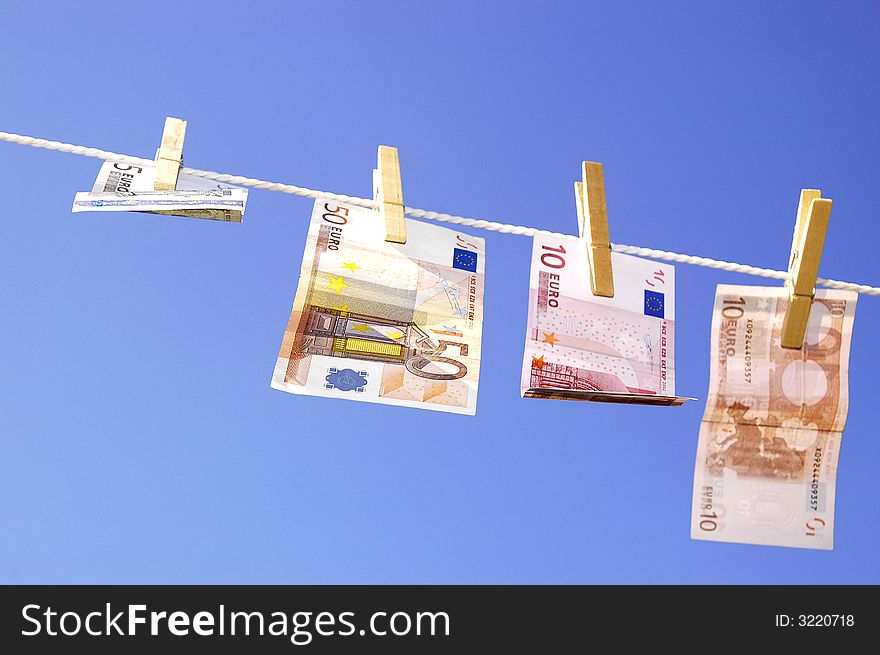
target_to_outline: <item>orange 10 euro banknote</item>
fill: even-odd
[[[675,396],[674,343],[675,307],[674,266],[618,253],[612,253],[615,294],[610,298],[592,295],[586,243],[578,239],[539,234],[534,237],[529,298],[528,326],[522,371],[521,394],[526,397],[659,405],[679,405],[689,399]]]
[[[696,539],[821,549],[833,548],[835,490],[838,455],[848,407],[848,364],[857,293],[849,291],[818,289],[812,305],[803,349],[782,349],[781,332],[788,301],[786,288],[718,285],[712,325],[709,395],[700,430],[694,477],[691,535]]]

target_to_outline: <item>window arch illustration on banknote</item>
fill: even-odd
[[[333,357],[345,357],[402,365],[414,375],[431,380],[455,380],[463,378],[467,373],[467,367],[462,363],[443,354],[450,346],[458,347],[461,355],[468,355],[468,345],[440,339],[438,344],[414,322],[398,321],[348,311],[344,309],[308,305],[305,310],[304,331],[299,355],[321,355]]]

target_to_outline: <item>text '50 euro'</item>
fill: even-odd
[[[378,212],[354,206],[317,201],[314,205],[297,291],[271,384],[272,388],[293,393],[355,400],[475,415],[481,351],[485,254],[485,240],[409,219],[405,245],[386,242],[384,219]]]
[[[786,288],[721,285],[717,287],[712,325],[709,395],[700,430],[694,477],[691,536],[695,539],[822,549],[833,548],[835,489],[840,440],[848,409],[848,360],[857,294],[850,291],[818,290],[812,303],[803,349],[781,348],[782,325],[789,302]]]
[[[612,253],[615,295],[610,298],[595,296],[591,293],[588,256],[585,243],[579,239],[538,235],[534,237],[530,284],[528,326],[523,363],[521,389],[523,397],[660,405],[680,405],[689,399],[675,396],[674,365],[674,267],[619,253]]]
[[[156,173],[155,165],[133,165],[108,161],[101,166],[91,192],[80,192],[76,194],[72,211],[76,213],[89,211],[112,212],[127,211],[198,218],[241,223],[247,200],[248,190],[182,173],[178,177],[176,190],[154,191],[153,186]]]

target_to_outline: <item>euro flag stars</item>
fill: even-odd
[[[660,318],[665,318],[665,298],[663,293],[652,291],[646,289],[644,293],[644,315]]]
[[[329,281],[327,289],[334,290],[339,294],[341,294],[343,288],[347,288],[350,286],[344,282],[344,276],[329,276]]]
[[[478,255],[474,252],[458,248],[454,248],[453,259],[452,265],[454,269],[464,270],[470,272],[477,272],[477,267]]]

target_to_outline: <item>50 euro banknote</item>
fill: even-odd
[[[674,267],[619,253],[612,253],[615,294],[610,298],[595,296],[591,291],[587,247],[582,240],[538,234],[534,237],[530,285],[527,334],[522,369],[521,394],[525,397],[662,405],[680,405],[689,398],[675,396],[674,341]]]
[[[482,339],[485,240],[418,221],[407,220],[407,243],[386,243],[384,219],[373,210],[319,200],[314,205],[295,299],[270,386],[291,393],[397,405],[474,415],[476,407]]]
[[[153,191],[156,167],[148,164],[136,165],[106,160],[102,165],[91,191],[76,193],[72,212],[97,211],[131,211],[217,220],[229,222],[242,222],[249,192],[245,189],[180,172],[176,190]]]
[[[857,294],[849,291],[817,290],[811,311],[803,349],[782,349],[780,332],[789,300],[785,288],[718,285],[712,327],[709,397],[700,429],[694,476],[691,536],[696,539],[821,549],[833,549],[835,488],[840,442],[848,409],[848,361]]]

